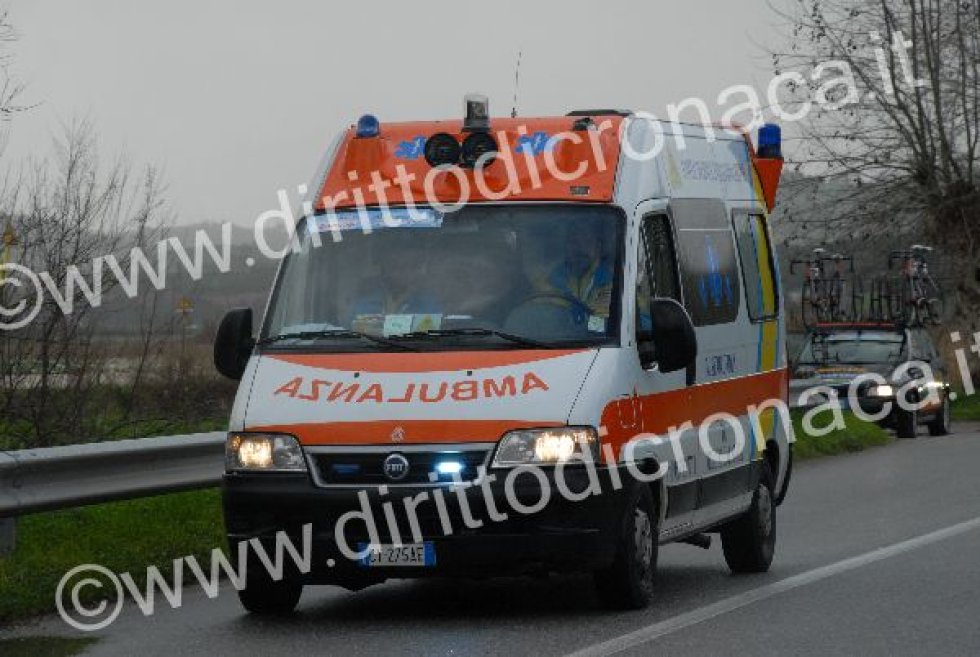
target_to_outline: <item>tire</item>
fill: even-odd
[[[614,562],[609,568],[595,571],[593,575],[597,594],[604,606],[615,609],[642,609],[649,604],[653,596],[658,556],[658,514],[649,485],[638,484],[630,495],[621,533],[618,538]]]
[[[918,410],[905,410],[897,407],[896,412],[896,428],[898,437],[904,439],[912,439],[916,438],[918,431]]]
[[[763,467],[751,506],[747,512],[723,527],[721,533],[723,551],[726,562],[733,574],[768,572],[773,559],[776,535],[776,505],[774,501],[772,477],[768,467]]]
[[[239,599],[243,607],[249,612],[256,615],[287,615],[294,610],[301,596],[303,589],[303,583],[295,579],[287,578],[274,582],[264,571],[254,576],[251,572],[246,572],[246,586],[238,592]]]
[[[951,433],[951,414],[950,401],[948,395],[944,395],[941,408],[935,419],[932,420],[928,425],[929,432],[931,436],[944,436]]]
[[[792,477],[794,460],[793,445],[791,442],[788,446],[787,468],[782,485],[775,498],[775,504],[777,507],[782,505],[787,495],[790,482]],[[771,475],[774,482],[777,478],[776,471],[772,471]]]

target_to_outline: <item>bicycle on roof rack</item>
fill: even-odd
[[[900,277],[895,288],[887,297],[890,307],[890,316],[908,325],[919,324],[941,324],[944,309],[941,289],[930,274],[926,256],[933,251],[932,247],[915,244],[907,249],[892,251],[889,256],[888,266],[891,270],[896,262],[900,263]]]
[[[802,265],[804,277],[801,293],[801,309],[803,325],[808,329],[819,323],[844,321],[854,318],[855,292],[847,290],[850,284],[844,274],[854,271],[853,258],[839,253],[829,254],[826,249],[818,247],[814,249],[809,258],[791,260],[790,269],[792,274],[797,274],[797,265]],[[832,268],[828,268],[827,264],[833,264]]]

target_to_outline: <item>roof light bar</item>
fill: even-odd
[[[761,158],[782,158],[781,141],[781,130],[779,126],[775,124],[765,124],[759,128],[758,137],[757,155]]]
[[[376,116],[369,114],[365,114],[359,118],[356,125],[355,136],[358,138],[373,138],[378,136],[380,132],[380,122]]]
[[[488,132],[490,128],[489,103],[488,98],[484,95],[472,93],[464,96],[464,115],[463,132]]]

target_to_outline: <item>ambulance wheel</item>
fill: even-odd
[[[948,435],[951,431],[951,414],[950,401],[948,395],[944,395],[941,407],[935,418],[928,425],[929,432],[931,436],[941,436]]]
[[[241,604],[248,612],[258,615],[285,615],[291,613],[297,605],[303,590],[303,583],[294,579],[284,579],[280,581],[274,581],[265,572],[255,575],[247,571],[246,576],[246,586],[238,594]]]
[[[618,539],[614,563],[608,568],[594,572],[594,581],[599,598],[604,606],[617,609],[640,609],[646,607],[652,599],[658,558],[658,515],[649,485],[637,484],[631,493],[621,533]]]
[[[899,438],[907,439],[916,438],[918,430],[918,414],[916,409],[906,410],[899,408],[896,412],[896,422],[897,434]]]
[[[776,532],[776,506],[774,502],[772,477],[768,467],[762,467],[759,482],[753,497],[751,506],[745,514],[727,524],[721,531],[721,537],[724,556],[727,564],[733,573],[759,573],[768,571],[774,555]]]

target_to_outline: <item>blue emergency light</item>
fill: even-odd
[[[463,464],[458,461],[441,461],[436,466],[436,472],[440,475],[453,475],[461,473],[463,469]]]
[[[369,114],[365,114],[358,119],[355,134],[357,138],[370,138],[377,137],[380,132],[380,122],[376,116]]]
[[[782,158],[781,143],[781,130],[779,126],[775,124],[765,124],[759,128],[758,135],[757,155],[761,158]]]

